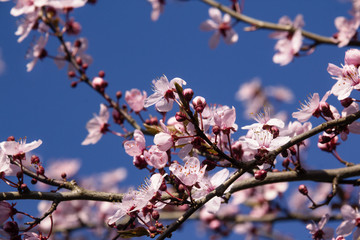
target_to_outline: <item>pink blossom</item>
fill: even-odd
[[[84,145],[95,144],[99,141],[103,134],[105,134],[108,129],[109,124],[108,123],[109,116],[109,112],[107,108],[104,104],[100,104],[100,110],[99,115],[94,114],[94,118],[93,118],[87,122],[86,126],[86,130],[87,129],[89,133],[85,139],[81,144]]]
[[[66,173],[66,177],[69,178],[73,177],[78,171],[80,168],[81,164],[79,159],[59,159],[55,161],[52,161],[46,168],[46,176],[50,178],[60,179],[62,173]]]
[[[124,145],[125,150],[127,154],[134,157],[137,156],[141,155],[145,149],[145,139],[144,135],[141,130],[136,129],[133,136],[134,138],[134,140],[128,141],[125,142]]]
[[[231,110],[228,106],[224,106],[216,109],[214,113],[214,122],[216,126],[220,127],[221,130],[232,130],[233,132],[237,131],[238,126],[235,124],[236,116],[236,112],[234,107],[231,108]]]
[[[161,13],[163,13],[165,4],[165,0],[148,0],[148,1],[152,6],[151,20],[153,21],[157,21]]]
[[[9,167],[11,167],[10,160],[4,152],[0,149],[0,173],[3,172],[6,174],[10,172],[11,172],[11,168]]]
[[[146,161],[148,165],[152,166],[158,169],[161,169],[165,167],[168,161],[168,156],[166,152],[165,151],[161,151],[157,146],[153,145],[149,150],[144,152],[145,161]]]
[[[286,15],[279,20],[279,24],[284,25],[292,25],[296,29],[294,33],[282,32],[275,32],[269,36],[273,38],[279,39],[274,48],[278,51],[273,57],[273,61],[283,66],[288,64],[292,61],[294,56],[299,52],[302,45],[303,39],[301,29],[304,25],[303,16],[301,15],[297,15],[293,23],[291,21]]]
[[[126,91],[125,96],[125,100],[132,110],[137,113],[143,110],[145,101],[146,97],[147,99],[147,94],[144,90],[142,94],[138,89],[131,89],[131,91]]]
[[[36,7],[33,0],[17,0],[16,2],[16,6],[15,6],[11,9],[10,14],[16,17],[21,15],[24,14],[30,14],[35,12],[36,8]]]
[[[352,65],[345,65],[341,68],[338,67],[333,64],[329,63],[328,67],[327,69],[330,74],[333,75],[333,79],[337,80],[337,81],[334,85],[331,90],[332,94],[333,94],[338,97],[338,100],[342,100],[350,96],[351,93],[353,89],[360,90],[360,84],[359,70],[356,66]]]
[[[15,33],[16,36],[19,36],[18,40],[17,40],[19,43],[23,41],[26,38],[37,23],[39,12],[39,10],[35,11],[37,12],[33,12],[29,13],[21,19],[18,23],[18,27],[16,32]]]
[[[360,50],[356,49],[350,49],[345,52],[345,57],[344,61],[346,65],[353,65],[359,67],[360,65]]]
[[[318,224],[317,225],[314,221],[306,226],[307,229],[309,230],[313,237],[313,239],[323,239],[325,240],[332,239],[334,232],[334,231],[332,228],[328,227],[324,227],[325,225],[328,221],[330,217],[328,214],[324,214]]]
[[[155,195],[158,191],[163,181],[165,175],[162,175],[158,173],[151,176],[150,180],[146,180],[140,191],[131,190],[123,196],[122,203],[118,205],[119,207],[116,213],[112,216],[108,218],[108,224],[112,225],[120,220],[129,213],[139,210],[146,206],[148,203]]]
[[[173,163],[169,168],[170,170],[181,182],[187,186],[192,186],[202,179],[205,173],[206,165],[204,167],[200,168],[200,162],[198,158],[194,157],[187,157],[183,160],[185,161],[185,165],[183,166],[177,163]]]
[[[291,90],[285,87],[281,86],[268,86],[270,87],[266,87],[265,91],[267,96],[272,97],[281,102],[291,103],[293,101],[294,97],[294,96]]]
[[[237,42],[238,40],[238,34],[232,29],[231,24],[231,18],[229,14],[225,14],[222,19],[220,10],[216,8],[210,8],[209,11],[209,16],[212,18],[207,20],[200,25],[200,29],[204,31],[215,31],[215,32],[211,38],[210,37],[209,44],[210,48],[212,49],[216,48],[219,43],[221,35],[223,37],[226,44],[232,44]]]
[[[41,140],[37,140],[30,143],[26,143],[26,139],[23,139],[18,142],[16,141],[6,141],[1,143],[0,146],[4,154],[9,155],[14,155],[26,153],[31,151],[39,147],[42,143],[42,141]]]
[[[263,112],[258,113],[256,116],[253,116],[253,119],[257,121],[259,123],[256,123],[242,127],[241,129],[251,129],[259,127],[263,127],[265,125],[271,126],[275,126],[279,128],[284,128],[284,123],[281,119],[273,118],[270,117],[270,112],[271,110],[267,107],[265,107]]]
[[[288,136],[281,136],[274,138],[273,134],[269,131],[261,128],[258,128],[251,130],[253,134],[251,138],[246,137],[244,140],[248,145],[251,149],[265,149],[269,151],[270,151],[274,150],[288,142],[291,138]]]
[[[345,108],[342,112],[342,117],[345,117],[358,111],[359,111],[359,106],[357,103],[353,102],[349,107]],[[349,131],[350,132],[356,134],[360,134],[360,122],[354,121],[347,127]],[[344,142],[347,139],[347,133],[343,131],[341,133],[341,137]],[[345,134],[346,136],[344,136]]]
[[[268,201],[274,200],[276,197],[285,192],[288,188],[289,184],[286,182],[281,182],[279,183],[273,183],[265,185],[261,188],[263,188],[264,199]]]
[[[349,205],[346,204],[341,207],[341,214],[344,220],[336,230],[336,234],[339,235],[347,236],[351,234],[354,228],[356,228],[355,232],[353,234],[353,238],[354,240],[359,238],[360,236],[360,228],[358,227],[358,223],[360,220],[360,213],[359,213],[357,208],[353,208]]]
[[[325,103],[328,97],[331,93],[329,90],[323,97],[320,102],[319,94],[318,93],[314,93],[311,97],[310,96],[308,101],[309,102],[305,101],[305,104],[301,104],[301,108],[298,112],[294,112],[292,115],[292,117],[298,119],[298,121],[302,122],[306,122],[311,116],[315,116],[318,117],[320,113],[320,112],[319,108],[320,104]]]
[[[148,108],[150,106],[155,104],[155,108],[160,112],[167,112],[171,110],[173,105],[174,100],[177,96],[175,87],[175,83],[179,84],[180,86],[185,85],[186,85],[186,82],[180,78],[175,78],[173,79],[169,82],[165,75],[160,78],[161,79],[155,80],[153,82],[154,86],[153,87],[154,93],[145,100],[144,108]]]
[[[0,201],[0,225],[4,225],[3,224],[9,217],[13,215],[14,211],[16,211],[17,210],[13,209],[12,205],[7,202],[3,201]]]
[[[222,170],[218,172],[209,179],[210,178],[205,178],[205,177],[200,180],[198,184],[199,184],[200,188],[196,188],[196,190],[194,193],[193,197],[196,199],[200,199],[208,194],[214,190],[219,186],[225,182],[229,175],[229,171],[226,169],[222,169]],[[217,196],[213,198],[205,204],[205,209],[209,212],[214,214],[219,210],[221,203],[222,198]]]
[[[174,144],[174,141],[170,132],[161,119],[160,121],[160,125],[162,129],[163,132],[157,133],[154,138],[154,142],[158,148],[162,151],[166,151],[170,149]]]
[[[77,8],[82,7],[86,4],[87,0],[37,0],[33,2],[38,7],[49,6],[54,8],[56,9],[73,8]]]
[[[42,59],[47,56],[47,51],[46,53],[45,47],[47,43],[48,39],[48,34],[46,34],[45,37],[41,35],[37,42],[33,47],[26,57],[28,58],[32,58],[33,60],[29,63],[26,65],[27,69],[28,72],[32,71],[38,59]]]
[[[343,47],[347,45],[354,36],[355,36],[360,25],[360,21],[359,17],[355,17],[355,18],[349,20],[344,17],[337,17],[334,22],[336,27],[338,31],[335,36],[336,39],[338,43],[338,47]]]
[[[45,239],[40,235],[42,234],[38,235],[37,233],[31,232],[25,232],[21,234],[24,236],[23,240],[41,240]]]

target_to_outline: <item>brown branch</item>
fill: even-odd
[[[358,176],[360,176],[360,164],[349,167],[333,169],[317,170],[306,170],[306,172],[300,174],[295,171],[285,172],[280,172],[268,173],[266,178],[262,181],[256,180],[255,178],[251,178],[240,181],[242,182],[235,183],[228,193],[229,194],[242,190],[254,187],[268,184],[273,183],[283,182],[304,181],[327,182],[332,183],[334,178],[338,177],[338,184],[353,184],[358,181],[350,182],[346,181],[342,182],[341,179]]]
[[[52,192],[30,191],[25,193],[13,192],[0,192],[0,201],[3,200],[29,199],[47,200],[61,202],[61,201],[82,200],[104,201],[105,202],[121,202],[122,200],[123,194],[111,193],[94,191],[86,190],[80,187],[77,191],[61,192],[55,192],[57,193]]]
[[[228,14],[235,19],[249,24],[258,28],[280,31],[294,32],[296,30],[293,26],[289,25],[282,25],[274,23],[259,20],[245,15],[237,12],[228,7],[225,6],[213,0],[200,0],[204,3],[213,7],[217,8],[223,12]],[[326,44],[337,45],[338,43],[334,38],[330,37],[322,36],[302,29],[302,35],[307,38],[313,40],[318,44]],[[350,41],[347,46],[360,46],[360,41]]]
[[[72,55],[66,44],[62,34],[53,24],[46,14],[45,10],[43,9],[42,13],[44,20],[45,18],[44,23],[48,26],[50,27],[56,37],[57,37],[65,52],[66,57],[64,58],[71,64],[72,64],[81,77],[80,76],[81,81],[86,83],[86,84],[96,91],[115,109],[136,129],[142,130],[141,131],[145,134],[150,134],[149,132],[144,129],[142,129],[140,125],[136,122],[136,120],[129,115],[126,111],[120,108],[116,101],[113,100],[109,95],[104,92],[97,91],[95,88],[93,88],[92,83],[89,78],[76,61],[75,56]]]

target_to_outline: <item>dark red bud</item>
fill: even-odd
[[[186,101],[189,102],[190,102],[194,94],[193,90],[189,88],[187,88],[183,90],[183,94]]]
[[[254,176],[256,180],[260,180],[261,181],[265,179],[267,175],[267,171],[262,169],[263,170],[259,170],[255,171]]]
[[[7,139],[7,141],[15,141],[15,137],[13,136],[9,136]]]
[[[155,210],[152,212],[152,217],[154,220],[158,220],[160,216],[159,212]]]
[[[345,108],[349,107],[354,101],[354,99],[349,97],[347,98],[346,98],[342,100],[340,100],[341,105]]]

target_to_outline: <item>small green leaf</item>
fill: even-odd
[[[138,228],[128,230],[118,231],[119,234],[121,238],[128,238],[144,236],[149,236],[149,234],[147,230],[143,227],[136,227]]]

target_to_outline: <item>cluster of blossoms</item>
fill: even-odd
[[[95,226],[102,233],[104,221],[112,230],[110,234],[113,238],[146,235],[153,237],[164,232],[165,228],[160,221],[161,212],[194,209],[204,205],[200,217],[215,233],[224,236],[231,230],[255,238],[260,227],[250,223],[240,224],[229,224],[226,219],[237,215],[240,204],[248,206],[250,217],[261,218],[268,215],[282,213],[279,201],[288,188],[288,183],[273,183],[232,193],[233,186],[248,181],[264,182],[269,174],[276,174],[279,170],[305,172],[300,154],[309,143],[304,140],[285,148],[292,138],[309,132],[313,125],[308,121],[312,116],[329,121],[343,118],[359,111],[358,100],[350,97],[352,90],[359,90],[360,50],[353,49],[346,51],[344,64],[341,68],[329,63],[328,71],[337,82],[320,100],[319,93],[314,93],[298,112],[291,115],[299,121],[287,122],[284,117],[271,115],[272,108],[264,107],[264,113],[251,114],[257,123],[241,127],[248,132],[243,136],[233,139],[239,128],[236,122],[236,111],[234,107],[208,104],[203,96],[195,96],[191,88],[182,89],[187,84],[182,78],[175,78],[169,81],[165,75],[153,81],[153,94],[149,96],[136,88],[125,92],[125,101],[128,106],[118,104],[123,93],[117,92],[117,103],[106,94],[107,83],[103,70],[88,84],[103,96],[109,105],[100,104],[100,115],[96,115],[85,125],[89,133],[81,145],[96,144],[106,132],[125,138],[124,145],[125,152],[132,157],[134,166],[148,171],[152,176],[139,190],[130,189],[122,197],[121,203],[92,203],[80,201],[50,204],[46,202],[39,203],[39,210],[47,213],[40,219],[27,215],[14,208],[14,204],[0,201],[0,223],[3,235],[10,239],[43,240],[50,238],[54,229],[70,229],[74,227]],[[17,142],[11,137],[6,141],[0,143],[0,175],[2,180],[21,194],[29,193],[30,189],[24,181],[24,171],[34,167],[33,175],[32,184],[39,180],[53,184],[60,175],[61,179],[57,189],[50,192],[62,194],[62,189],[66,184],[72,184],[67,190],[82,191],[76,184],[67,181],[79,168],[78,161],[63,161],[68,170],[62,172],[63,167],[56,165],[45,170],[39,158],[34,155],[28,161],[26,154],[43,144],[41,139],[28,144],[24,141]],[[30,72],[38,60],[48,56],[45,48],[50,35],[49,27],[60,27],[55,23],[60,22],[58,15],[61,11],[67,16],[62,28],[57,34],[79,34],[81,25],[67,15],[74,8],[81,7],[86,4],[86,0],[37,0],[31,1],[19,0],[10,13],[15,16],[24,16],[17,32],[20,42],[33,30],[37,30],[42,34],[29,53],[33,60],[26,67]],[[277,39],[273,61],[281,65],[289,64],[299,53],[303,45],[302,29],[304,25],[303,17],[299,14],[293,22],[287,17],[281,17],[279,25],[290,25],[293,31],[272,33],[271,37]],[[69,61],[68,76],[73,79],[77,73],[84,74],[93,58],[85,53],[88,45],[86,39],[80,38],[72,43],[64,42],[59,49],[59,54],[54,60],[60,69]],[[259,108],[266,105],[268,95],[287,103],[294,97],[287,89],[273,87],[263,91],[257,80],[241,87],[237,96],[248,103],[248,113],[259,112]],[[210,48],[217,48],[221,36],[228,45],[238,41],[238,34],[233,30],[230,15],[226,14],[222,17],[219,8],[209,8],[209,14],[211,18],[200,25],[202,31],[216,31],[209,41]],[[345,142],[349,133],[360,134],[360,122],[354,122],[328,129],[319,137],[318,148],[331,153],[342,163],[348,166],[353,164],[343,161],[336,151],[339,136]],[[79,185],[95,191],[122,192],[116,185],[126,177],[125,169],[117,169],[109,173],[79,181]],[[359,239],[360,214],[357,209],[345,203],[340,210],[344,220],[336,230],[336,240],[344,239],[353,232],[353,239]],[[339,32],[334,38],[340,47],[346,45],[353,39],[360,24],[358,3],[354,0],[353,19],[349,21],[339,17],[335,22]],[[325,226],[331,217],[326,212],[318,223],[314,221],[306,226],[313,239],[334,239],[334,230]],[[145,130],[139,126],[130,134],[123,123],[132,112],[144,121]],[[154,8],[150,18],[155,21],[164,10],[165,0],[148,0]],[[155,117],[143,120],[140,112],[153,105],[163,117],[159,122]],[[30,227],[20,231],[15,214],[23,214],[34,219]],[[341,113],[326,101],[330,95],[336,96],[344,108]],[[109,123],[111,107],[114,122],[123,128],[123,133],[112,131]],[[317,206],[305,185],[300,185],[299,192]],[[152,145],[147,147],[145,133],[154,136]],[[178,111],[166,121],[174,106],[180,107]],[[270,155],[280,149],[282,158]],[[234,10],[240,12],[236,1],[232,1]],[[16,175],[17,183],[8,179],[12,175]],[[331,199],[335,196],[322,195],[322,199]],[[72,86],[86,79],[82,76]],[[33,229],[41,222],[38,230]],[[239,174],[239,168],[246,173]]]

